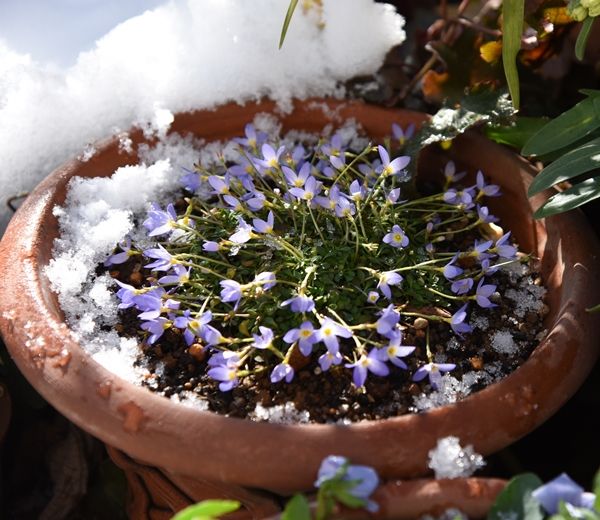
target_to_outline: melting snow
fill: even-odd
[[[474,451],[472,446],[461,447],[459,439],[453,436],[449,436],[438,440],[436,447],[429,452],[429,460],[428,467],[434,471],[436,479],[450,479],[462,477],[469,477],[477,470],[485,466],[485,462],[482,456]]]
[[[0,154],[3,172],[0,176],[0,196],[5,199],[16,192],[30,190],[49,172],[67,159],[76,156],[89,159],[92,149],[88,144],[113,133],[123,137],[123,148],[129,147],[123,132],[136,122],[147,131],[163,135],[175,112],[211,107],[231,101],[240,103],[268,96],[287,108],[292,98],[343,94],[340,83],[354,76],[373,74],[381,65],[388,50],[404,40],[403,19],[392,7],[369,0],[324,0],[322,18],[310,12],[305,15],[300,8],[294,17],[282,51],[277,48],[280,31],[287,4],[278,0],[173,0],[126,21],[98,40],[93,50],[81,53],[75,65],[65,70],[32,60],[30,56],[16,53],[0,40]],[[4,228],[10,215],[7,210],[0,214],[0,232]]]

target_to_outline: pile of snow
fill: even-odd
[[[97,42],[95,49],[80,54],[75,65],[66,70],[33,61],[29,56],[16,53],[0,40],[0,156],[2,160],[0,195],[4,199],[22,190],[29,190],[54,168],[70,157],[89,158],[93,152],[92,142],[127,129],[136,121],[143,127],[149,122],[165,128],[170,113],[213,107],[231,101],[241,103],[267,96],[288,108],[291,98],[344,94],[339,83],[355,76],[373,74],[381,65],[388,50],[404,40],[403,19],[392,7],[369,0],[324,0],[322,16],[312,11],[304,14],[300,8],[295,15],[282,50],[276,49],[287,3],[280,0],[172,0],[164,5],[120,24]],[[10,214],[5,210],[0,215],[0,232],[5,227]]]
[[[438,440],[436,447],[429,452],[429,460],[428,467],[434,471],[436,479],[450,479],[464,477],[470,477],[477,470],[485,466],[485,462],[482,456],[474,451],[472,446],[461,447],[459,439],[453,436],[449,436]]]
[[[249,418],[256,421],[266,421],[272,423],[287,424],[310,423],[310,412],[302,410],[297,410],[293,402],[288,402],[282,405],[277,405],[269,407],[264,407],[259,402],[256,406],[254,411],[249,414]]]

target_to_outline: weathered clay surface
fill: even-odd
[[[51,209],[64,201],[66,185],[73,176],[108,176],[119,166],[135,163],[138,157],[120,152],[115,139],[98,144],[99,153],[88,162],[73,161],[63,165],[41,183],[16,214],[0,246],[0,330],[18,366],[35,388],[64,415],[92,434],[137,459],[162,468],[173,474],[282,492],[310,489],[321,460],[329,454],[345,455],[355,463],[373,465],[384,479],[402,479],[426,474],[427,453],[441,436],[455,435],[485,456],[519,439],[553,414],[577,390],[598,357],[600,321],[583,310],[597,302],[600,286],[598,274],[598,243],[581,214],[576,211],[534,223],[525,191],[535,171],[528,163],[474,133],[456,140],[448,155],[468,170],[482,169],[492,181],[502,186],[505,196],[491,208],[514,233],[522,248],[538,254],[549,293],[550,312],[546,323],[549,333],[527,362],[510,376],[459,403],[420,414],[347,425],[274,425],[229,418],[184,407],[122,380],[92,361],[69,334],[56,300],[43,274],[58,228]],[[256,113],[274,109],[270,103],[242,107],[231,105],[215,111],[178,115],[173,130],[212,139],[237,136]],[[388,134],[393,121],[403,125],[424,120],[422,114],[372,107],[356,103],[330,103],[330,107],[340,118],[355,117],[375,139]],[[331,110],[323,110],[316,104],[303,104],[283,120],[284,127],[318,131],[331,120]],[[437,173],[448,156],[436,149],[424,154],[419,170]],[[544,198],[540,196],[532,200],[535,209]],[[132,134],[135,143],[142,139],[140,132]]]

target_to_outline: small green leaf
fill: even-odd
[[[348,507],[353,508],[360,508],[365,506],[366,502],[364,499],[358,498],[353,495],[347,491],[341,491],[335,494],[335,499],[343,504]]]
[[[177,513],[171,520],[203,520],[212,519],[236,511],[241,505],[239,501],[225,500],[206,500],[188,507]]]
[[[583,173],[600,168],[600,138],[597,138],[562,156],[543,169],[535,178],[529,188],[528,195],[532,196],[558,183],[572,178]]]
[[[296,494],[287,504],[281,516],[281,520],[309,520],[311,519],[309,503],[304,495],[300,494]]]
[[[594,503],[594,507],[596,511],[600,512],[600,469],[596,474],[594,480],[593,488],[596,498]],[[591,312],[595,312],[600,309],[600,304],[592,308]]]
[[[524,7],[524,0],[503,0],[503,5],[502,9],[503,17],[503,27],[502,54],[504,70],[514,108],[518,110],[520,104],[519,81],[516,59],[518,53],[521,47],[521,38],[523,31]]]
[[[588,97],[544,126],[525,143],[521,153],[526,156],[535,155],[543,155],[565,147],[600,127],[600,103],[600,98],[594,97]]]
[[[542,481],[534,474],[528,473],[517,476],[510,480],[506,487],[498,496],[487,517],[487,520],[502,520],[506,515],[510,513],[515,517],[521,520],[543,520],[544,517],[538,503],[531,495],[534,490],[542,485]]]
[[[526,117],[517,117],[512,125],[490,125],[486,126],[485,131],[487,137],[501,144],[512,146],[520,150],[528,139],[543,127],[548,122],[548,118]]]
[[[587,96],[592,97],[599,97],[600,95],[600,90],[592,89],[580,89],[579,92]]]
[[[600,485],[597,485],[595,489],[597,490],[595,494],[596,494],[597,498],[597,502],[598,502],[596,506],[599,511],[600,511]],[[600,311],[600,304],[598,304],[594,306],[589,308],[586,308],[586,311],[591,313],[598,312]]]
[[[588,17],[582,22],[582,26],[577,39],[575,47],[575,54],[578,60],[583,60],[586,46],[591,30],[593,24],[595,19],[594,17]]]
[[[577,184],[566,190],[553,196],[540,208],[533,215],[535,219],[544,218],[556,214],[571,210],[597,198],[600,197],[600,177],[594,177]]]
[[[285,17],[281,33],[279,44],[279,49],[281,49],[283,44],[293,15],[298,3],[298,0],[291,0]]]

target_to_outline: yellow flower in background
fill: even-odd
[[[498,41],[491,41],[487,42],[480,46],[479,50],[481,58],[488,63],[493,63],[498,61],[501,56],[502,52],[502,43],[499,39]]]

